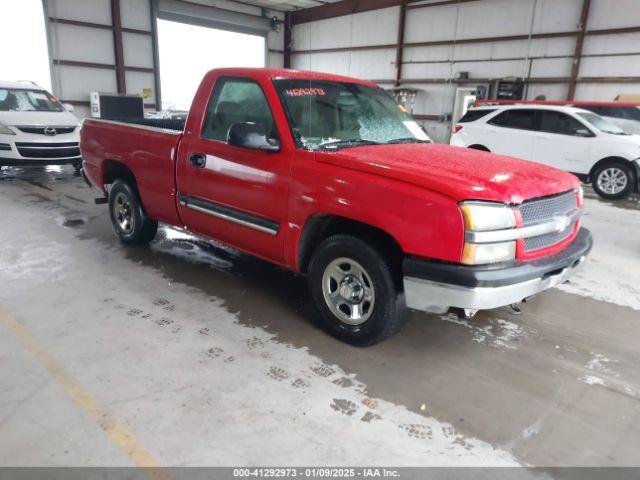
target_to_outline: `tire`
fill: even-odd
[[[629,196],[634,190],[635,177],[631,166],[621,161],[612,161],[599,166],[593,174],[592,186],[596,193],[601,197],[608,200],[619,199],[623,199]]]
[[[406,306],[402,289],[398,287],[400,281],[388,259],[375,248],[356,237],[341,234],[328,237],[316,248],[311,259],[308,271],[308,286],[311,297],[318,312],[320,325],[333,336],[354,346],[370,346],[389,338],[399,331],[406,321]]]
[[[148,218],[136,189],[124,180],[118,179],[113,184],[109,192],[109,211],[112,225],[116,234],[123,243],[131,245],[141,245],[148,244],[156,235],[158,223]]]
[[[488,152],[490,152],[490,150],[486,147],[482,145],[475,144],[470,146],[467,148],[471,149]]]

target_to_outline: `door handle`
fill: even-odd
[[[199,153],[192,153],[189,157],[189,162],[190,162],[192,166],[199,168],[204,168],[206,164],[206,155]]]

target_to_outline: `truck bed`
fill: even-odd
[[[115,118],[108,121],[115,121],[121,123],[144,126],[156,128],[164,130],[171,130],[183,132],[186,121],[185,119],[172,119],[150,118]]]
[[[124,164],[130,171],[135,179],[138,192],[149,216],[154,219],[168,223],[180,224],[175,201],[175,160],[178,146],[182,136],[182,130],[176,129],[185,121],[165,119],[142,119],[121,121],[94,119],[86,119],[83,124],[80,146],[85,174],[93,184],[99,186],[106,194],[105,185],[117,162]]]

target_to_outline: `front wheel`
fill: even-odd
[[[113,228],[116,234],[123,243],[133,245],[141,245],[149,243],[155,237],[157,230],[157,222],[148,218],[136,191],[129,183],[123,180],[116,180],[109,191],[109,208],[110,216]]]
[[[380,342],[394,335],[404,324],[406,317],[406,309],[403,292],[397,286],[398,282],[390,262],[372,246],[356,237],[345,235],[335,235],[324,240],[315,251],[311,260],[308,277],[308,285],[311,296],[318,311],[321,326],[331,334],[341,340],[356,346],[369,346]]]
[[[611,162],[600,167],[594,172],[592,185],[596,193],[601,197],[605,199],[622,199],[628,197],[634,189],[634,176],[630,165],[627,165],[621,162]]]

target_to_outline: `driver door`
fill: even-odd
[[[240,77],[221,77],[216,80],[205,112],[201,130],[183,139],[178,155],[177,176],[179,213],[185,225],[192,231],[215,239],[258,256],[278,262],[283,260],[283,231],[286,227],[290,163],[291,155],[285,151],[273,152],[233,146],[227,144],[227,133],[234,123],[251,122],[264,124],[273,138],[280,138],[268,100],[261,86],[253,80]]]

